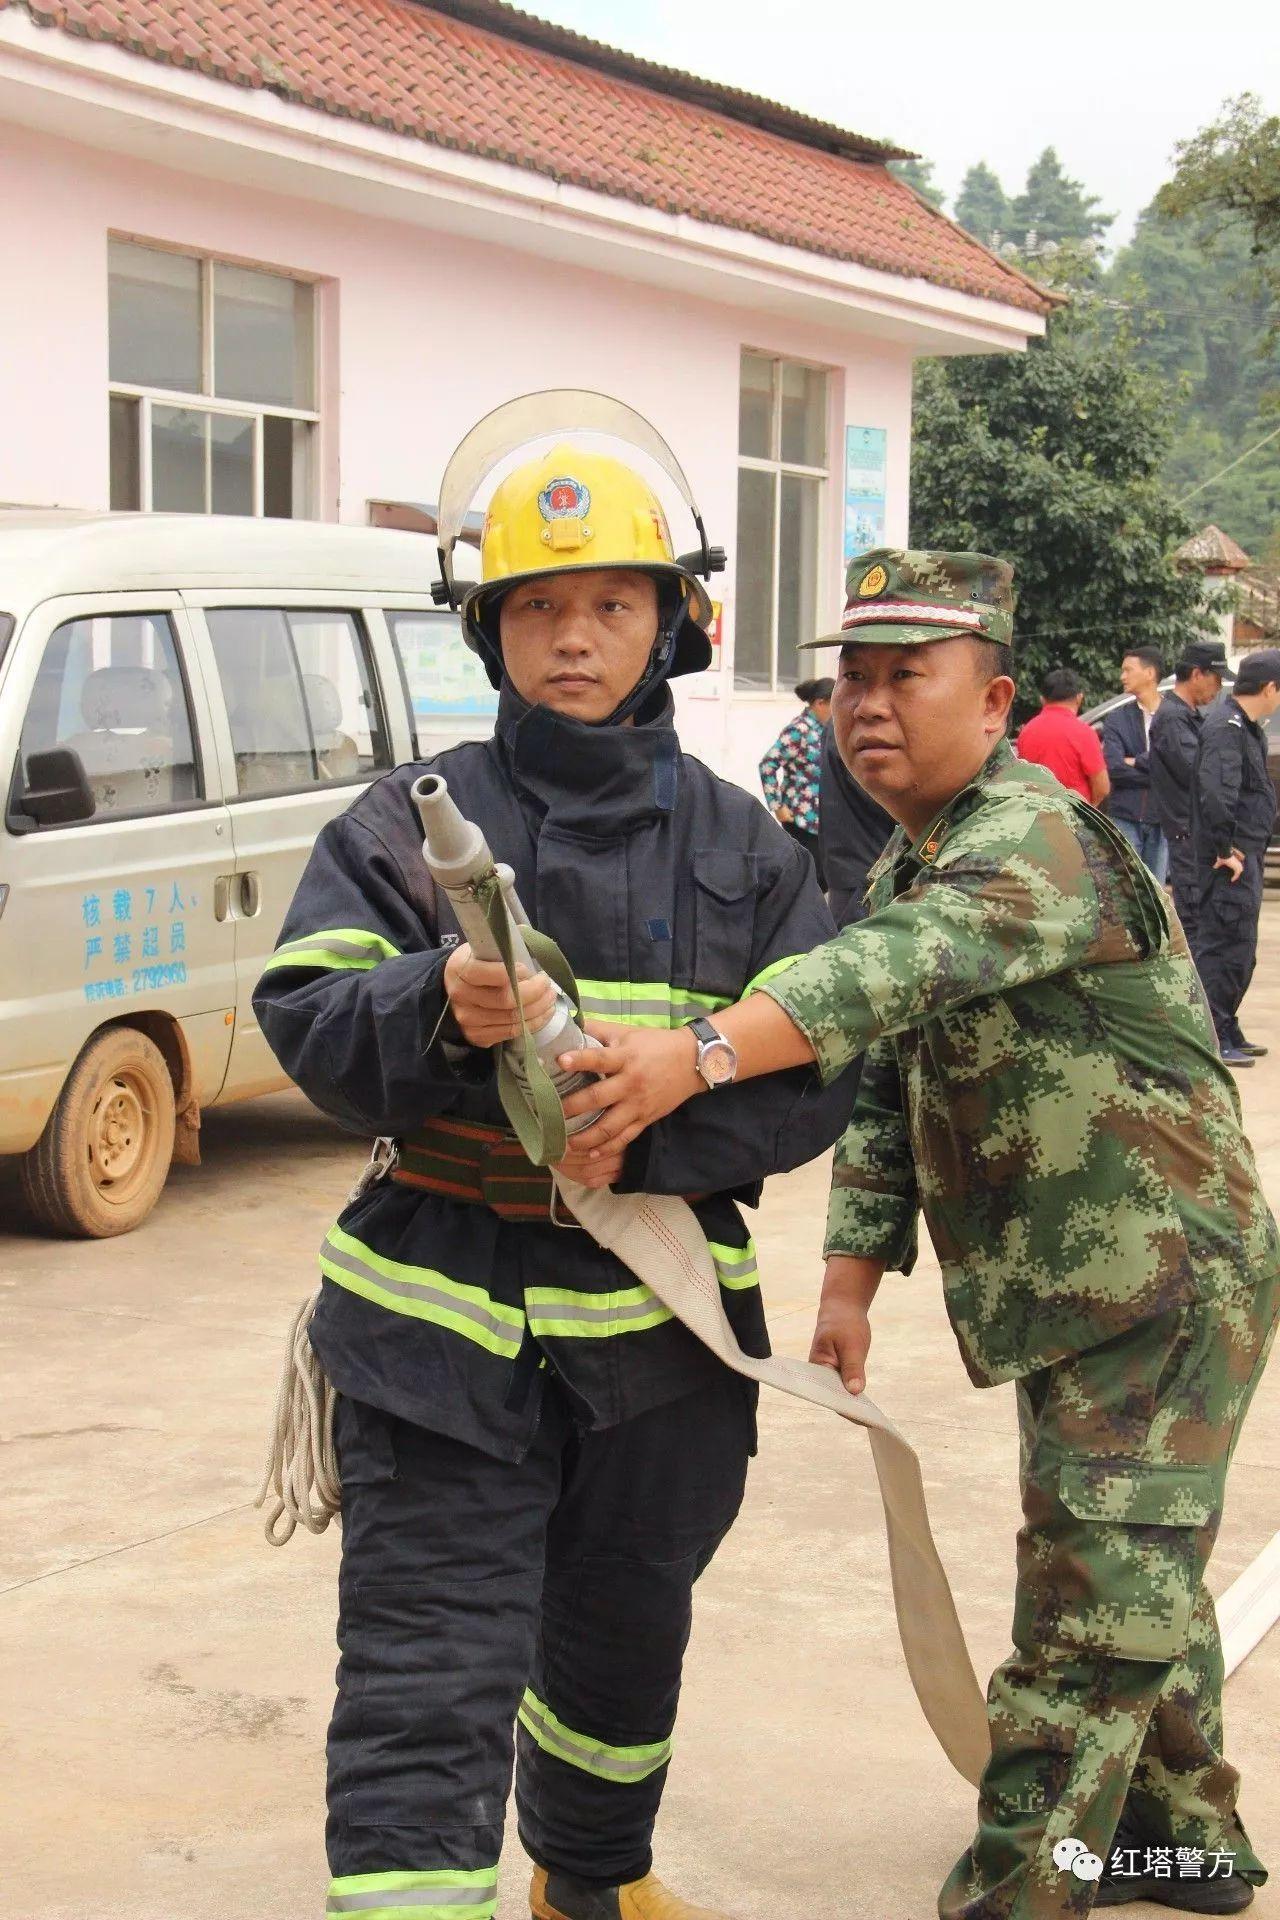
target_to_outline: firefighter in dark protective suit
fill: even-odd
[[[549,1172],[532,1167],[506,1130],[489,1047],[515,1034],[514,1004],[502,968],[475,960],[423,863],[410,766],[379,781],[321,835],[254,1001],[264,1030],[287,1072],[345,1127],[397,1141],[395,1168],[348,1205],[326,1239],[312,1343],[338,1394],[336,1435],[343,1491],[338,1690],[329,1743],[329,1916],[491,1920],[515,1740],[519,1834],[535,1865],[530,1901],[537,1920],[719,1920],[666,1890],[652,1873],[651,1837],[670,1758],[693,1586],[736,1517],[754,1444],[754,1395],[553,1202]],[[562,445],[503,479],[490,503],[483,540],[483,582],[461,595],[465,634],[501,691],[494,738],[453,748],[428,763],[514,875],[530,920],[559,943],[577,974],[584,1012],[624,1023],[674,1028],[731,1003],[833,934],[811,861],[755,800],[680,751],[668,678],[708,666],[706,589],[673,552],[661,504],[634,470],[579,445]],[[752,1244],[735,1203],[757,1204],[764,1177],[820,1154],[847,1124],[852,1093],[804,1068],[689,1104],[618,1155],[588,1162],[589,1134],[572,1138],[563,1170],[587,1184],[689,1196],[710,1243],[730,1321],[748,1353],[769,1351]],[[543,975],[522,982],[526,1016],[537,1026],[549,989]]]
[[[1254,972],[1263,892],[1265,850],[1277,815],[1276,793],[1268,767],[1266,734],[1261,723],[1280,708],[1280,649],[1261,649],[1245,657],[1238,668],[1232,694],[1209,712],[1202,729],[1192,792],[1192,831],[1201,889],[1195,958],[1207,996],[1222,1057],[1231,1067],[1250,1067],[1267,1049],[1244,1038],[1238,1012]]]

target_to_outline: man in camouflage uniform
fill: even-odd
[[[1275,1328],[1280,1247],[1183,934],[1157,886],[1116,828],[1042,769],[1016,761],[1003,735],[1013,693],[1011,569],[985,556],[874,551],[851,564],[833,716],[842,753],[855,776],[901,824],[872,875],[870,916],[713,1021],[737,1052],[737,1079],[813,1058],[827,1080],[868,1050],[852,1124],[837,1151],[826,1243],[827,1269],[812,1358],[837,1367],[853,1391],[864,1385],[871,1301],[884,1269],[911,1270],[921,1209],[938,1255],[951,1322],[975,1384],[1017,1381],[1025,1522],[1018,1539],[1013,1655],[995,1672],[987,1695],[993,1754],[981,1785],[978,1832],[939,1896],[943,1920],[1061,1920],[1142,1896],[1194,1912],[1237,1912],[1266,1875],[1234,1813],[1239,1779],[1222,1755],[1221,1649],[1204,1571],[1220,1522],[1227,1465]],[[697,1091],[690,1036],[612,1032],[603,1062],[609,1078],[568,1103],[570,1111],[601,1105],[602,1150]]]

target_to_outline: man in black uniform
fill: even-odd
[[[1191,838],[1191,801],[1194,769],[1205,710],[1232,679],[1221,640],[1189,644],[1175,668],[1175,686],[1165,694],[1151,724],[1149,750],[1150,785],[1153,804],[1168,845],[1168,875],[1175,904],[1194,959],[1198,927],[1199,880]]]
[[[671,1750],[693,1586],[737,1514],[754,1437],[754,1391],[697,1342],[620,1263],[553,1208],[549,1173],[532,1167],[503,1125],[491,1047],[515,1034],[514,1005],[502,967],[477,961],[423,863],[411,765],[377,782],[321,834],[254,1000],[263,1029],[287,1071],[318,1105],[352,1130],[396,1139],[394,1169],[348,1203],[320,1252],[325,1285],[309,1332],[337,1398],[336,1440],[343,1489],[338,1694],[329,1737],[329,1916],[397,1920],[407,1913],[491,1920],[515,1738],[520,1835],[536,1865],[529,1903],[537,1920],[722,1920],[665,1889],[651,1871],[651,1839]],[[707,593],[673,553],[662,506],[640,476],[616,460],[564,444],[506,477],[488,505],[481,582],[462,595],[464,633],[501,692],[495,738],[450,749],[429,763],[514,875],[526,911],[567,953],[586,1012],[624,1023],[693,1027],[833,935],[809,857],[752,797],[681,753],[667,678],[709,665]],[[765,1175],[808,1161],[835,1140],[849,1119],[853,1089],[801,1069],[691,1103],[594,1167],[579,1135],[563,1166],[579,1182],[689,1197],[705,1233],[739,1343],[754,1355],[769,1352],[753,1248],[735,1201],[757,1204]],[[521,989],[535,1027],[541,975]]]
[[[866,916],[867,876],[882,852],[896,826],[892,818],[849,773],[837,748],[830,722],[824,730],[820,778],[819,827],[820,867],[827,886],[828,904],[838,929]]]
[[[1254,970],[1263,888],[1264,854],[1276,816],[1278,802],[1268,768],[1266,732],[1260,723],[1280,709],[1280,649],[1263,649],[1246,656],[1238,669],[1233,691],[1204,721],[1195,767],[1192,800],[1192,833],[1200,890],[1197,960],[1223,1059],[1232,1067],[1246,1067],[1268,1050],[1244,1039],[1237,1015]]]

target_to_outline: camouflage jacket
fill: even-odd
[[[1206,1004],[1178,921],[1118,830],[1041,768],[1020,763],[1003,741],[971,783],[913,845],[899,829],[871,875],[870,915],[765,987],[811,1041],[824,1079],[869,1050],[852,1122],[836,1153],[825,1251],[867,1256],[908,1272],[915,1261],[917,1211],[922,1210],[943,1272],[948,1311],[972,1379],[983,1385],[1015,1377],[1106,1340],[1150,1315],[1249,1285],[1280,1267],[1280,1243],[1242,1127],[1234,1080],[1218,1058]]]

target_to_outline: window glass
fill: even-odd
[[[110,379],[128,384],[180,391],[200,392],[202,383],[200,265],[196,258],[114,240],[109,243],[109,351]]]
[[[800,641],[811,642],[818,634],[817,587],[822,484],[818,479],[784,473],[781,477],[777,659],[778,685],[808,678],[813,670],[813,654],[797,652]]]
[[[138,424],[139,402],[128,397],[112,395],[110,399],[109,435],[110,439],[110,508],[115,511],[137,510],[141,504],[140,469],[138,449]]]
[[[775,509],[776,480],[774,473],[742,467],[739,474],[734,621],[734,684],[747,689],[769,689],[772,683],[771,662],[774,591]]]
[[[826,431],[827,379],[823,372],[784,362],[781,367],[781,457],[783,462],[825,469],[827,461]]]
[[[28,756],[56,748],[74,750],[83,765],[95,803],[95,816],[157,811],[191,802],[202,795],[193,746],[193,728],[171,623],[164,613],[88,616],[59,626],[49,637],[25,718],[20,743],[17,803],[20,809]]]
[[[263,418],[263,512],[265,517],[289,518],[308,516],[313,495],[312,474],[312,455],[314,428],[312,424],[265,414]]]
[[[210,508],[213,513],[252,515],[254,510],[254,423],[251,418],[216,414],[209,417],[210,451]]]
[[[744,456],[760,458],[773,458],[773,393],[774,363],[766,357],[744,351],[741,357],[739,430],[739,453]]]
[[[215,609],[206,616],[231,727],[238,791],[243,795],[288,791],[368,778],[391,765],[386,729],[376,695],[365,640],[354,615],[342,612],[265,609]]]
[[[154,404],[151,410],[152,432],[152,506],[155,511],[202,513],[206,510],[206,472],[208,448],[209,415],[201,410]]]
[[[313,402],[313,287],[276,274],[213,263],[214,358],[214,392],[221,398],[310,409]]]
[[[427,751],[422,736],[435,720],[494,716],[497,710],[497,693],[491,686],[480,658],[466,645],[457,616],[445,613],[389,610],[385,615],[402,665],[409,694],[416,750],[421,755]]]

